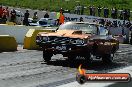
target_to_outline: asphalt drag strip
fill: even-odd
[[[82,68],[86,69],[87,72],[92,73],[98,73],[96,72],[102,73],[114,71],[128,66],[131,66],[132,62],[132,54],[127,52],[131,52],[132,48],[132,46],[130,45],[120,45],[120,50],[116,53],[115,58],[115,62],[110,65],[104,64],[100,61],[93,61],[92,63],[88,64],[83,60],[82,61],[78,60],[77,59],[74,63],[70,63],[65,59],[67,58],[63,58],[62,55],[57,55],[53,56],[51,62],[47,63],[43,62],[42,53],[42,51],[32,50],[28,50],[22,49],[22,45],[18,47],[18,51],[14,52],[6,52],[0,53],[0,87],[52,87],[61,86],[75,81],[76,74],[78,73],[78,66],[81,64],[83,64]]]

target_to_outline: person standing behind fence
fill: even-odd
[[[105,7],[104,8],[104,17],[107,18],[108,18],[109,9]]]
[[[2,18],[3,13],[3,9],[1,5],[0,7],[0,18]]]
[[[119,15],[120,20],[123,20],[123,8],[122,8]]]
[[[26,10],[26,13],[24,15],[23,25],[24,25],[28,26],[29,24],[29,20],[28,22],[29,15],[30,15],[28,10]]]
[[[37,12],[35,12],[33,16],[33,21],[35,24],[38,20]]]
[[[97,9],[98,9],[98,15],[100,18],[101,14],[101,6],[99,5]]]
[[[60,20],[60,18],[59,20],[61,13],[65,12],[64,11],[62,8],[59,10],[60,11],[56,13],[57,24],[55,25],[61,25],[59,24]]]
[[[111,17],[114,18],[115,13],[115,9],[113,7],[111,10]]]
[[[114,19],[117,19],[118,11],[116,7],[115,8]]]
[[[89,11],[91,17],[92,15],[92,6],[89,6]]]
[[[127,19],[129,22],[130,16],[130,9],[127,9]]]
[[[96,10],[96,9],[93,4],[92,11],[92,16],[95,16]]]
[[[110,17],[109,16],[109,8],[107,6],[106,11],[106,18]]]
[[[7,18],[8,20],[9,18],[9,12],[8,7],[6,7],[3,12],[6,16]]]
[[[59,25],[59,22],[60,12],[58,12],[56,13],[57,25]]]
[[[5,24],[8,19],[9,21],[9,11],[7,6],[3,11],[3,12],[2,18],[4,22]]]
[[[81,9],[80,3],[77,7],[77,14],[80,15]]]
[[[59,25],[64,24],[65,17],[62,11],[60,13],[59,21]]]
[[[3,11],[2,18],[2,23],[5,24],[7,20],[6,12],[4,12],[5,8]]]
[[[47,11],[44,16],[44,18],[49,18],[49,15]]]
[[[16,23],[16,11],[13,9],[10,14],[11,14],[11,20],[9,21]]]
[[[44,14],[44,18],[49,18],[48,9],[46,9],[46,13]]]
[[[127,9],[124,9],[123,14],[123,20],[126,20],[127,18]]]

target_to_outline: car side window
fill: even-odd
[[[42,25],[46,25],[48,23],[44,21],[39,21],[39,24]]]
[[[105,29],[105,27],[100,26],[99,29],[99,35],[108,35],[108,31],[109,30]]]

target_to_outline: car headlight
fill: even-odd
[[[74,41],[76,45],[77,44],[84,44],[84,40],[80,39],[78,39]]]
[[[47,36],[43,36],[42,39],[42,41],[46,42],[49,41],[49,37]]]
[[[37,43],[41,42],[41,38],[42,37],[38,36],[37,35],[36,40]]]

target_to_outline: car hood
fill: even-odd
[[[90,38],[91,36],[91,34],[86,34],[79,30],[59,30],[53,33],[41,32],[37,35],[46,36],[55,36],[64,37],[77,38],[83,39],[86,38]]]

